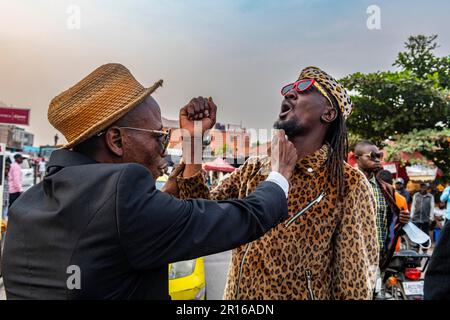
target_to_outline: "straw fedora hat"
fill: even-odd
[[[127,68],[120,64],[110,64],[102,65],[72,87],[56,96],[50,103],[48,110],[48,120],[54,127],[64,135],[68,142],[63,148],[70,148],[84,141],[105,129],[127,113],[141,102],[149,95],[162,85],[163,81],[159,80],[151,88],[144,88],[133,76]]]

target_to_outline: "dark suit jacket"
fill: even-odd
[[[427,300],[450,300],[450,224],[448,221],[441,231],[438,242],[433,252],[430,263],[425,275],[424,292],[424,298]]]
[[[8,299],[168,299],[168,263],[190,259],[227,250],[256,239],[287,217],[287,202],[283,190],[273,182],[263,182],[256,191],[243,200],[219,201],[199,200],[179,200],[157,190],[150,172],[139,164],[106,164],[98,163],[78,153],[66,149],[53,152],[48,167],[48,174],[43,181],[22,195],[11,207],[3,261],[4,282]],[[67,282],[74,283],[72,275],[76,274],[70,266],[79,267],[81,278],[81,289],[68,289]]]

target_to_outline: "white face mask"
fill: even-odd
[[[405,226],[404,224],[403,229],[411,241],[420,245],[426,244],[427,245],[431,245],[431,242],[430,237],[410,221]]]

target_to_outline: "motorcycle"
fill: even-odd
[[[397,239],[401,239],[401,249],[395,253],[395,245],[391,245],[388,251],[388,256],[381,265],[378,271],[374,300],[423,300],[424,281],[422,276],[426,271],[431,256],[426,253],[420,254],[410,248],[417,245],[426,251],[431,247],[431,238],[411,222],[404,225],[397,225],[393,243],[397,243]]]
[[[423,295],[424,281],[422,276],[426,271],[430,257],[428,254],[420,254],[413,250],[401,250],[394,254],[388,266],[384,271],[383,277],[380,274],[377,280],[376,300],[423,300]]]

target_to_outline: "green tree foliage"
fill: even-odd
[[[391,144],[385,147],[387,161],[398,160],[402,161],[398,157],[401,151],[412,153],[416,151],[420,152],[428,159],[433,161],[444,173],[444,180],[450,180],[450,129],[437,130],[433,129],[418,130],[414,129],[410,133],[402,135],[398,135],[394,144]],[[423,163],[423,159],[412,159],[411,164]]]
[[[350,132],[353,136],[372,140],[379,144],[388,139],[395,140],[395,147],[390,146],[392,154],[399,151],[420,151],[431,159],[448,174],[449,167],[448,140],[450,124],[450,56],[438,57],[434,55],[434,50],[438,47],[436,35],[429,36],[420,35],[409,37],[405,45],[405,51],[399,53],[394,63],[399,71],[388,71],[365,74],[361,73],[354,73],[340,80],[350,90],[355,108],[353,115],[349,118],[348,125]]]
[[[380,72],[367,74],[355,73],[342,80],[347,89],[357,91],[352,97],[355,109],[347,124],[352,133],[366,137],[370,137],[378,143],[394,135],[407,133],[414,129],[420,129],[434,128],[439,122],[449,127],[450,121],[449,98],[447,92],[439,87],[437,73],[424,79],[416,78],[411,71],[406,70],[398,72]]]
[[[406,51],[399,53],[393,66],[397,66],[403,70],[410,70],[417,78],[424,79],[437,73],[440,87],[447,89],[449,88],[450,80],[450,56],[444,57],[436,57],[432,52],[439,46],[436,41],[437,35],[426,36],[422,35],[410,36],[405,44]]]

